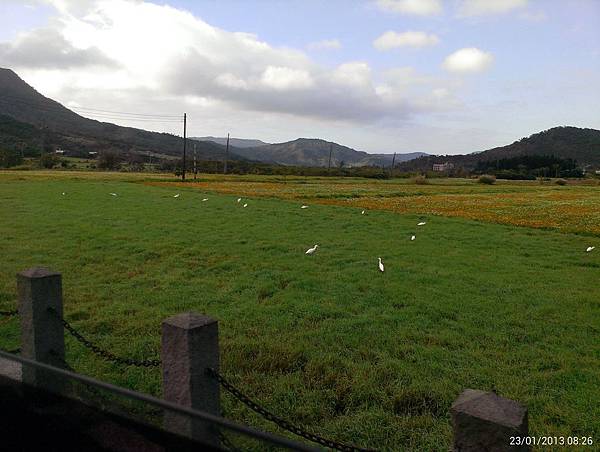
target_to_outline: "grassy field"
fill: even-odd
[[[443,181],[422,187],[403,181],[378,181],[206,176],[197,184],[176,185],[143,175],[52,172],[0,172],[0,309],[14,309],[16,271],[41,264],[62,272],[66,318],[94,341],[120,355],[141,359],[158,356],[161,319],[190,309],[213,316],[220,321],[222,373],[271,410],[323,436],[380,450],[447,451],[452,438],[448,409],[463,388],[489,389],[528,405],[531,435],[586,435],[600,441],[600,291],[597,286],[600,253],[585,253],[587,245],[599,246],[597,187],[524,184],[477,185],[469,181]],[[159,370],[126,368],[102,362],[67,337],[67,359],[79,372],[160,396]],[[279,433],[277,429],[224,395],[224,413],[234,420]],[[458,196],[487,222],[480,222],[424,206],[445,206],[444,196]],[[484,216],[503,209],[481,197],[503,204],[506,192],[536,207],[530,214],[522,207],[506,208],[505,219]],[[0,320],[0,347],[18,347],[18,322]],[[548,220],[539,229],[513,226],[538,215]],[[554,205],[571,212],[556,224],[551,213]],[[317,242],[321,247],[314,256],[305,256],[303,251]],[[435,202],[407,203],[410,198],[435,198]],[[377,272],[378,256],[384,258],[386,273]],[[235,200],[244,195],[247,209]],[[311,206],[300,210],[301,201]]]
[[[276,197],[323,204],[348,206],[367,209],[388,210],[400,213],[405,213],[459,217],[495,223],[600,235],[600,181],[595,179],[580,181],[571,181],[568,186],[560,186],[551,181],[499,181],[494,185],[482,185],[471,179],[429,179],[427,184],[417,185],[410,179],[375,180],[371,179],[345,179],[289,177],[256,177],[228,178],[209,176],[194,184],[201,188],[229,194],[242,194],[246,196]],[[157,185],[172,185],[172,182],[158,182]]]

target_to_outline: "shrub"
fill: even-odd
[[[496,177],[492,175],[482,175],[478,178],[478,182],[483,184],[487,184],[490,185],[495,183],[496,181]]]
[[[363,177],[369,178],[378,179],[389,179],[389,174],[384,172],[377,172],[379,173],[368,174]]]
[[[429,182],[425,176],[421,175],[417,176],[413,179],[413,181],[414,183],[418,185],[424,185],[429,184]]]
[[[567,184],[567,181],[566,180],[561,178],[562,179],[558,179],[554,182],[557,184],[563,186]]]
[[[40,167],[47,169],[51,169],[55,166],[59,164],[60,160],[59,159],[55,154],[48,152],[49,153],[44,153],[41,155],[39,159],[39,163]]]
[[[105,170],[116,170],[120,168],[119,155],[113,151],[107,150],[98,154],[97,161],[97,168]]]
[[[14,151],[6,150],[0,150],[0,168],[8,168],[23,164],[23,160],[20,154]]]
[[[520,173],[516,171],[510,170],[498,170],[495,174],[496,179],[519,180],[534,180],[537,178],[532,174],[526,174]]]

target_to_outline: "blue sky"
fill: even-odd
[[[232,1],[164,0],[156,3],[130,0],[49,0],[23,1],[9,0],[0,5],[0,66],[10,67],[41,92],[73,108],[132,112],[189,113],[191,135],[231,135],[279,142],[301,137],[319,137],[371,152],[401,152],[422,151],[439,154],[471,152],[506,144],[522,137],[560,124],[600,129],[600,2],[593,0],[510,0]],[[178,133],[176,124],[145,124],[114,118],[116,123]]]

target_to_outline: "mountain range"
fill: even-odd
[[[252,139],[230,138],[229,141],[230,146],[237,148],[248,148],[257,147],[270,144],[256,139]],[[206,136],[204,137],[190,137],[190,139],[198,141],[211,142],[217,143],[222,145],[226,145],[228,138],[226,137],[220,137]]]
[[[119,126],[111,123],[98,121],[86,118],[70,110],[59,103],[42,95],[21,79],[12,70],[0,68],[0,115],[4,116],[3,124],[11,121],[7,118],[35,127],[41,140],[47,144],[84,153],[109,149],[123,153],[145,154],[171,156],[181,156],[183,146],[181,138],[172,134],[152,132],[135,128]],[[221,160],[224,155],[224,146],[211,142],[200,142],[197,149],[199,157],[208,160]],[[37,144],[24,140],[20,144],[33,146]],[[0,137],[1,142],[10,141],[10,137]],[[13,120],[12,129],[16,128]]]
[[[53,100],[42,95],[24,81],[13,70],[0,68],[0,146],[5,149],[37,152],[41,149],[50,150],[58,147],[72,151],[71,155],[87,155],[91,151],[111,150],[120,153],[125,157],[132,155],[149,155],[164,159],[180,159],[183,149],[183,138],[172,134],[153,132],[130,127],[124,127],[83,117]],[[555,127],[519,140],[509,145],[469,154],[445,156],[436,156],[418,152],[396,155],[395,163],[402,171],[430,170],[433,163],[451,162],[457,167],[473,169],[483,162],[519,156],[553,155],[560,158],[577,160],[579,164],[600,167],[600,131],[595,129],[585,129],[574,127]],[[331,167],[382,166],[390,167],[394,156],[390,154],[371,154],[332,142],[314,138],[302,138],[282,143],[266,143],[262,140],[231,138],[228,157],[232,160],[262,162],[270,164],[326,167],[331,163]],[[199,159],[204,160],[220,161],[224,159],[226,138],[208,136],[192,138]]]
[[[600,167],[600,130],[588,128],[581,128],[570,126],[558,126],[523,138],[505,146],[498,147],[483,151],[466,154],[442,156],[424,156],[401,164],[400,169],[408,171],[417,171],[431,170],[433,163],[453,163],[455,167],[461,167],[468,170],[472,169],[483,163],[518,157],[533,156],[553,156],[558,158],[575,160],[581,166],[587,166]]]
[[[0,143],[7,147],[26,146],[37,148],[44,146],[60,147],[84,155],[91,151],[111,150],[126,154],[138,154],[171,157],[181,157],[183,147],[181,137],[172,134],[152,132],[130,127],[124,127],[83,117],[53,100],[42,95],[24,81],[12,70],[0,68]],[[324,140],[302,138],[285,143],[270,144],[259,140],[230,138],[229,159],[255,161],[281,165],[328,166],[330,145],[332,149],[331,166],[338,166],[342,163],[346,166],[389,166],[393,158],[391,154],[370,154]],[[226,138],[208,136],[193,138],[198,157],[203,160],[222,160],[225,155]],[[395,161],[399,162],[425,154],[414,153],[398,155]]]
[[[231,138],[229,144],[238,147],[234,150],[236,154],[250,160],[283,165],[321,167],[329,167],[329,154],[331,149],[331,167],[342,166],[346,167],[367,166],[390,166],[394,157],[390,154],[371,154],[353,149],[336,143],[314,138],[300,138],[288,142],[271,144],[256,140]],[[397,163],[413,159],[427,154],[419,152],[404,154],[397,154],[395,161]],[[194,139],[212,141],[222,144],[226,142],[227,138],[217,137],[203,137]],[[251,145],[257,142],[262,143],[261,145]]]

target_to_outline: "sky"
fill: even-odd
[[[0,0],[0,67],[11,68],[35,89],[87,117],[157,131],[181,134],[181,123],[173,118],[187,113],[188,136],[232,136],[280,143],[300,137],[325,139],[368,152],[382,153],[419,151],[437,154],[469,153],[503,145],[554,126],[567,125],[600,129],[600,0],[198,0]],[[159,120],[142,119],[129,113],[162,116]]]

